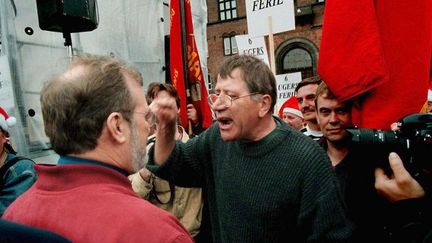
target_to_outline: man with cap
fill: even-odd
[[[9,142],[9,129],[16,124],[16,119],[13,117],[8,115],[6,111],[0,106],[0,217],[9,205],[19,196],[32,186],[36,179],[36,174],[33,167],[35,163],[31,160],[23,157],[18,157]]]
[[[302,113],[299,109],[299,105],[297,100],[295,96],[292,96],[284,102],[279,111],[279,117],[286,123],[292,127],[298,130],[300,130],[304,128],[304,118]]]

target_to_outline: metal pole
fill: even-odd
[[[67,32],[63,32],[63,36],[65,40],[64,45],[65,46],[67,47],[67,50],[70,61],[71,63],[73,56],[73,50],[72,46],[71,33],[66,31]]]

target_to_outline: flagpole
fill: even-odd
[[[179,0],[180,12],[180,19],[181,25],[180,23],[181,35],[182,57],[183,63],[184,82],[186,93],[186,106],[191,103],[191,97],[189,83],[189,75],[187,63],[188,63],[187,52],[187,40],[186,31],[185,5],[184,0]],[[188,134],[192,136],[192,125],[190,120],[188,118]]]

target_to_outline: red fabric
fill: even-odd
[[[187,231],[183,228],[174,216],[154,206],[145,200],[138,197],[133,191],[127,177],[112,169],[100,166],[79,164],[75,165],[47,166],[39,165],[35,166],[38,176],[36,183],[25,193],[16,200],[6,211],[3,217],[9,220],[53,231],[76,243],[89,242],[193,242]]]
[[[429,76],[432,46],[432,19],[430,15],[432,11],[432,1],[419,1],[414,4],[409,1],[380,0],[378,1],[368,0],[348,1],[342,0],[327,0],[325,8],[318,73],[338,98],[343,101],[354,97],[358,97],[359,105],[353,111],[353,122],[361,127],[369,128],[390,129],[390,124],[409,114],[419,112],[426,100]]]
[[[187,111],[186,107],[187,103],[186,88],[189,87],[192,102],[198,114],[203,128],[208,128],[212,123],[212,115],[207,100],[208,93],[204,79],[194,35],[191,13],[190,1],[184,1],[186,28],[187,56],[188,78],[186,87],[185,83],[185,76],[183,71],[182,44],[182,40],[180,8],[179,0],[170,0],[170,18],[171,22],[170,31],[170,55],[171,79],[178,92],[180,99],[180,120],[183,127],[188,128],[189,124],[187,117]]]

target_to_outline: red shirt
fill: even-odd
[[[96,165],[78,164],[71,165],[60,165],[56,166],[40,165],[35,166],[39,178],[34,185],[8,208],[3,217],[9,220],[50,230],[59,234],[74,242],[176,242],[193,242],[189,234],[174,216],[154,206],[150,203],[136,196],[127,177],[112,169]]]

